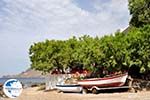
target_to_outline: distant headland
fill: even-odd
[[[34,70],[30,68],[28,69],[27,70],[15,75],[5,75],[1,77],[4,78],[24,78],[37,77],[44,77],[44,74],[43,76],[42,72]]]

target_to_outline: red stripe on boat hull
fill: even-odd
[[[106,84],[102,84],[98,85],[100,84],[92,85],[80,85],[83,87],[90,88],[94,86],[100,87],[104,87],[102,88],[107,87],[119,87],[124,85],[124,83],[122,82],[115,82],[117,83]]]

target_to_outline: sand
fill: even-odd
[[[88,94],[72,93],[58,93],[55,91],[43,92],[45,91],[38,91],[36,86],[36,88],[28,88],[23,90],[22,94],[18,97],[14,99],[6,98],[0,98],[0,100],[150,100],[150,92],[145,92],[131,93],[127,92],[119,93],[115,92],[117,93],[106,93],[92,94]]]

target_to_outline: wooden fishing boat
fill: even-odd
[[[98,87],[104,87],[102,88],[107,87],[119,87],[124,85],[126,81],[128,75],[126,72],[125,74],[112,76],[111,77],[99,78],[95,78],[85,79],[78,81],[78,84],[82,86],[83,87],[88,87],[86,88],[95,86]]]
[[[98,92],[98,90],[112,89],[127,88],[128,88],[128,86],[124,86],[127,78],[128,76],[128,75],[126,72],[125,74],[112,76],[111,77],[99,78],[95,78],[85,79],[78,81],[78,83],[81,87],[82,85],[82,93],[87,93],[88,91],[92,91],[92,93],[97,94]]]
[[[60,90],[58,91],[61,92],[81,92],[82,91],[82,87],[80,85],[76,84],[64,84],[62,85],[56,85],[56,89]]]

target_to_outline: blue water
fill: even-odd
[[[35,78],[12,78],[14,79],[18,79],[24,86],[25,87],[29,87],[36,84],[40,84],[45,83],[45,78],[41,78],[37,77],[38,78],[33,77]],[[13,79],[11,78],[0,78],[0,83],[4,84],[8,79]]]

